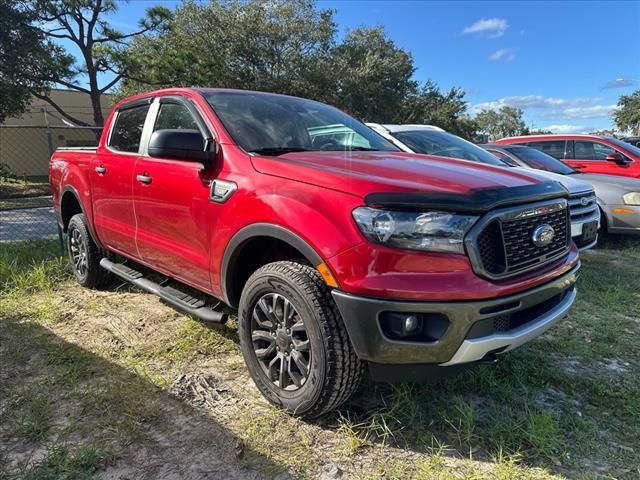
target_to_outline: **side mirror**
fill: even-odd
[[[207,163],[213,159],[214,152],[209,151],[209,142],[206,142],[198,130],[176,129],[164,129],[153,132],[149,144],[148,152],[151,157],[162,158],[166,158]]]
[[[629,162],[625,156],[618,152],[615,152],[608,154],[605,158],[606,161],[614,162],[619,165],[627,165]]]

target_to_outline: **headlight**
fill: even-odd
[[[640,206],[640,192],[629,192],[624,195],[623,196],[623,200],[625,204],[630,205],[636,205]]]
[[[463,237],[477,220],[478,216],[461,215],[452,213],[435,211],[421,212],[399,211],[389,211],[366,207],[358,207],[353,212],[354,219],[365,236],[372,242],[400,248],[441,252],[464,253]]]

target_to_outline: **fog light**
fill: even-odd
[[[421,323],[421,319],[416,315],[410,315],[404,319],[404,332],[407,334],[411,334],[416,332],[419,328]]]
[[[437,313],[395,312],[386,311],[381,313],[379,320],[382,331],[386,337],[395,340],[413,341],[422,342],[434,342],[441,338],[447,330],[449,323],[447,316]]]

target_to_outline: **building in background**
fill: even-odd
[[[18,177],[38,177],[47,175],[50,150],[61,147],[95,146],[102,128],[83,128],[64,118],[49,104],[42,100],[33,98],[25,113],[18,117],[8,118],[0,126],[0,164]],[[52,100],[71,116],[88,124],[93,124],[93,113],[89,96],[81,92],[61,89],[52,89],[49,94]],[[102,97],[102,105],[104,117],[108,116],[113,103],[113,96],[105,93]]]

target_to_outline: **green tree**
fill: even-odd
[[[317,11],[310,0],[243,1],[237,0],[227,2],[214,0],[206,4],[187,1],[178,7],[166,33],[159,35],[145,35],[134,40],[129,48],[122,53],[121,60],[129,66],[122,87],[122,94],[126,95],[161,86],[189,86],[196,85],[263,90],[317,98],[321,96],[331,73],[329,58],[336,29],[331,10]]]
[[[30,90],[32,95],[49,103],[59,114],[72,122],[82,125],[87,124],[66,111],[64,107],[53,101],[39,85],[60,85],[89,95],[93,112],[93,124],[102,125],[104,121],[101,105],[101,96],[115,86],[121,79],[124,74],[126,66],[119,61],[119,52],[134,38],[142,34],[162,28],[171,13],[164,7],[153,7],[147,10],[147,16],[139,22],[139,30],[129,33],[123,33],[111,27],[104,17],[117,11],[118,6],[115,0],[32,0],[31,5],[31,28],[51,41],[62,40],[70,42],[77,50],[77,62],[70,54],[60,47],[55,48],[57,54],[25,75],[26,80],[36,84]],[[102,74],[109,73],[111,78],[101,83]],[[84,85],[80,85],[80,79]]]
[[[476,129],[475,121],[467,115],[467,104],[464,90],[459,88],[452,88],[447,92],[441,91],[435,82],[429,80],[418,90],[410,94],[403,102],[394,119],[395,123],[424,124],[435,125],[457,135],[470,139],[474,137]]]
[[[61,48],[53,44],[40,32],[31,26],[36,17],[35,13],[27,2],[11,0],[0,0],[0,124],[7,117],[21,114],[27,107],[33,90],[43,91],[48,85],[37,76],[34,72],[50,71],[53,58],[58,65],[64,65],[69,63],[73,60],[64,54]]]
[[[214,0],[206,4],[188,1],[178,7],[166,33],[145,35],[134,40],[120,58],[128,67],[120,94],[126,95],[161,86],[186,86],[197,85],[260,90],[306,97],[330,103],[366,120],[386,121],[391,118],[406,95],[416,87],[411,79],[414,69],[411,56],[392,42],[381,28],[359,28],[349,33],[341,43],[336,42],[336,27],[331,10],[318,10],[312,0],[269,1],[255,0],[226,2]]]
[[[529,132],[524,121],[523,116],[524,112],[520,109],[508,106],[503,106],[498,110],[484,109],[476,115],[475,120],[479,133],[485,134],[489,136],[491,140],[496,140],[505,137],[521,135]]]
[[[640,135],[640,89],[629,95],[625,96],[621,96],[618,102],[618,108],[613,114],[616,125],[621,131],[630,131],[632,135]]]
[[[366,121],[385,122],[394,117],[400,106],[408,95],[416,90],[416,82],[411,79],[415,69],[411,55],[397,46],[386,35],[382,27],[370,28],[361,27],[352,31],[345,37],[345,40],[332,51],[332,62],[336,73],[334,96],[329,95],[328,101],[357,117]]]

